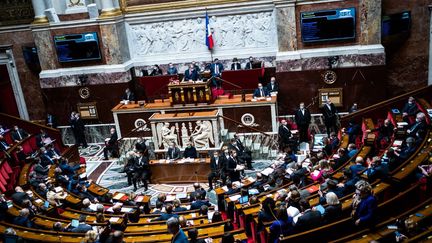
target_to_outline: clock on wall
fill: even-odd
[[[323,73],[325,74],[322,74],[323,80],[326,84],[331,84],[335,83],[337,79],[337,75],[334,71],[330,70],[327,71]]]
[[[79,92],[79,96],[83,99],[86,99],[90,97],[90,89],[87,87],[82,87],[84,88],[80,88],[78,92]]]

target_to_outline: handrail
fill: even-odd
[[[241,126],[254,131],[257,132],[258,132],[266,136],[271,136],[271,135],[264,132],[258,129],[252,127],[246,126],[243,124],[230,118],[226,117],[222,115],[218,115],[218,118],[220,118],[220,117],[228,120],[238,125],[242,125]]]
[[[407,98],[408,97],[413,96],[427,92],[427,91],[432,92],[432,85],[428,85],[430,86],[423,87],[394,97],[383,101],[364,108],[350,114],[346,115],[342,117],[342,121],[347,121],[355,117],[360,116],[361,116],[367,112],[369,112],[378,109],[383,108],[383,106],[389,105],[395,102],[399,101],[403,98]]]

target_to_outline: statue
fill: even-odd
[[[196,126],[194,130],[191,135],[191,139],[194,143],[196,148],[204,148],[209,147],[209,141],[214,144],[214,142],[211,123],[208,121],[200,122],[202,121],[196,121]]]
[[[176,133],[175,132],[175,126],[171,126],[173,127],[169,128],[169,123],[167,122],[163,124],[161,123],[158,124],[158,133],[159,148],[162,144],[165,150],[166,149],[168,148],[170,143],[172,142],[176,144],[177,144],[178,138]]]

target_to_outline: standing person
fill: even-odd
[[[73,129],[75,130],[74,134],[76,135],[75,140],[76,138],[76,143],[79,147],[79,145],[82,145],[83,148],[87,148],[88,147],[85,136],[85,125],[81,118],[79,113],[75,113],[74,117],[75,117],[72,124],[73,124]]]
[[[104,160],[108,160],[108,153],[109,151],[112,155],[112,157],[118,157],[118,150],[117,143],[118,137],[115,128],[111,128],[110,131],[110,138],[105,139],[105,143],[106,145],[103,151],[104,153]]]
[[[289,128],[288,127],[287,121],[284,119],[282,120],[281,121],[281,125],[280,125],[278,130],[279,140],[279,145],[281,150],[290,144],[290,139],[291,141],[292,134]]]
[[[225,180],[224,176],[225,166],[224,160],[219,156],[219,152],[218,151],[214,151],[213,156],[211,159],[210,163],[210,167],[211,171],[209,175],[208,176],[209,187],[208,191],[214,190],[213,189],[213,179],[219,176],[222,180],[223,182],[221,183],[225,184]]]
[[[230,154],[231,154],[227,164],[226,166],[226,170],[229,174],[229,175],[231,182],[240,180],[240,172],[241,171],[237,170],[237,164],[239,164],[238,157],[237,159],[237,154],[236,150],[231,150]]]
[[[299,132],[299,142],[309,142],[308,131],[311,119],[311,115],[309,111],[305,106],[303,102],[301,102],[299,108],[295,113],[295,121],[297,125]]]
[[[134,191],[138,190],[137,186],[137,182],[141,181],[144,185],[145,191],[149,190],[148,189],[148,182],[147,182],[151,177],[151,173],[148,158],[142,153],[138,153],[139,156],[136,158],[134,168],[134,174],[135,172],[133,179]]]
[[[212,77],[212,83],[214,87],[219,87],[221,86],[221,82],[219,78],[221,77],[221,74],[224,69],[224,68],[223,64],[219,62],[219,59],[215,58],[213,63],[210,66],[211,73]]]
[[[29,135],[24,129],[20,128],[16,125],[13,128],[12,132],[11,130],[11,137],[14,142],[17,143],[24,139],[28,137]]]
[[[233,58],[231,66],[231,70],[241,70],[241,65],[236,57],[234,58]]]
[[[167,71],[168,76],[169,75],[176,75],[178,74],[178,70],[177,69],[173,64],[174,63],[169,63]]]
[[[330,133],[333,132],[337,133],[337,123],[338,117],[337,111],[335,106],[331,101],[330,99],[327,99],[325,104],[323,105],[322,109],[322,113],[324,117],[324,121],[326,128],[328,136],[330,136]]]
[[[53,128],[57,128],[57,120],[52,114],[48,113],[47,113],[46,121],[46,125]]]

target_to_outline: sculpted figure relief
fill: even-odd
[[[196,148],[204,148],[209,147],[209,142],[214,143],[211,123],[208,121],[200,122],[202,121],[196,121],[196,126],[194,130],[191,135],[191,138],[194,143]]]
[[[169,127],[169,123],[163,123],[165,124],[160,123],[156,126],[158,127],[157,131],[159,131],[158,134],[159,146],[164,145],[162,146],[166,149],[168,148],[170,143],[172,142],[176,144],[178,144],[178,137],[176,133],[175,132],[175,126]]]
[[[154,23],[131,25],[131,32],[134,37],[131,43],[134,47],[138,56],[167,54],[172,53],[197,52],[202,52],[206,51],[205,38],[205,21],[203,17],[198,18]],[[210,27],[213,32],[213,36],[217,48],[221,50],[228,50],[242,48],[263,48],[276,46],[276,30],[273,12],[259,13],[238,15],[220,16],[211,16],[210,21]]]

